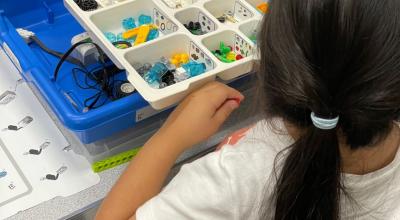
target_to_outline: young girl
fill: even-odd
[[[162,128],[146,144],[121,177],[103,203],[97,215],[97,219],[177,220],[184,219],[226,220],[267,219],[283,220],[400,219],[400,128],[396,121],[400,118],[400,0],[271,0],[270,13],[265,16],[259,36],[261,57],[258,74],[260,95],[256,98],[263,104],[266,119],[253,126],[236,145],[228,144],[221,149],[183,167],[178,175],[162,190],[164,180],[177,157],[185,150],[211,136],[244,98],[238,91],[218,83],[211,83],[188,96],[171,115]]]

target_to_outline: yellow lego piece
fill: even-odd
[[[139,27],[132,29],[122,33],[122,35],[123,39],[128,39],[132,38],[138,34],[139,32]]]
[[[146,42],[148,35],[151,29],[149,25],[143,25],[139,27],[139,30],[137,36],[135,40],[134,45],[138,45],[142,43]]]
[[[181,65],[189,62],[189,55],[185,53],[181,53],[183,54],[176,54],[172,56],[170,60],[171,64],[173,64],[177,67],[180,67]]]
[[[182,55],[181,53],[180,60],[181,64],[185,64],[189,62],[189,55],[185,53],[183,53]]]
[[[142,26],[149,26],[151,30],[152,29],[158,29],[158,27],[157,26],[153,24],[148,24],[150,25],[143,25],[139,27],[137,27],[133,29],[126,31],[122,33],[122,37],[127,40],[128,39],[132,38],[140,33],[139,32],[139,31]]]
[[[236,59],[236,54],[234,52],[230,51],[226,56],[227,59],[231,61],[235,61]]]
[[[177,67],[181,66],[180,65],[180,64],[179,60],[172,58],[170,59],[170,63],[176,66]]]

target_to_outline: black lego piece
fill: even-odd
[[[98,8],[98,3],[94,0],[74,0],[75,3],[84,11],[89,11],[94,10]]]
[[[167,84],[168,86],[176,83],[175,78],[173,72],[169,70],[170,71],[168,71],[161,77],[161,81]]]

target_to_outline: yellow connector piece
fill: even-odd
[[[181,53],[183,54],[177,54],[173,55],[171,59],[170,60],[171,64],[173,64],[177,67],[179,67],[183,64],[185,64],[189,62],[189,55],[185,53]]]
[[[141,27],[137,27],[133,29],[123,32],[122,35],[123,39],[127,40],[134,37],[139,34],[139,31],[142,26],[149,26],[151,30],[152,29],[158,29],[158,27],[157,26],[153,24],[148,24],[150,25],[142,25]]]
[[[142,43],[146,42],[148,35],[150,31],[151,30],[149,25],[143,25],[139,27],[139,30],[137,36],[135,40],[134,45],[138,45]]]
[[[124,39],[126,40],[132,38],[138,34],[139,32],[139,27],[132,29],[122,33],[123,40]]]

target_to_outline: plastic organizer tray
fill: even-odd
[[[161,109],[172,105],[180,100],[190,91],[218,77],[224,80],[230,80],[247,73],[251,71],[254,58],[255,44],[250,37],[256,29],[263,15],[255,7],[264,1],[256,0],[182,0],[181,8],[173,8],[170,3],[176,0],[96,0],[99,6],[96,10],[84,11],[78,6],[74,0],[64,0],[65,6],[91,36],[94,41],[99,44],[112,61],[120,68],[126,70],[128,79],[150,105],[156,109]],[[161,89],[151,87],[139,74],[135,68],[137,63],[156,62],[162,57],[169,57],[177,53],[188,53],[193,60],[205,63],[207,72]],[[129,17],[137,18],[141,14],[150,15],[159,29],[159,37],[150,41],[125,49],[116,48],[106,37],[103,33],[110,32],[122,32],[122,20]],[[231,46],[236,54],[240,54],[244,58],[231,63],[223,63],[211,52],[219,48],[220,42]],[[189,21],[198,21],[205,24],[201,27],[205,33],[201,35],[194,35],[183,26]],[[233,23],[227,21],[222,23],[217,19],[227,11],[231,11],[237,22]]]

